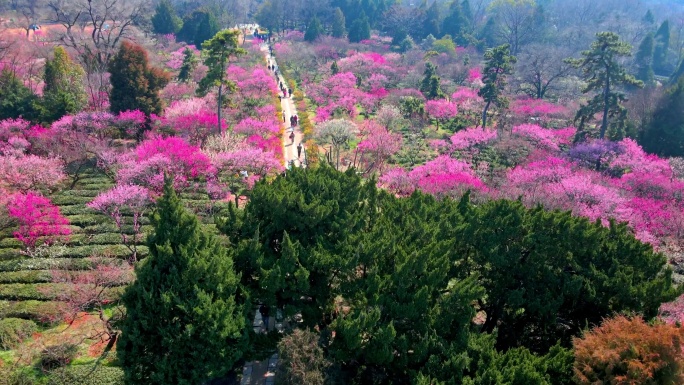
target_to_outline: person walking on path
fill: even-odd
[[[300,141],[297,147],[297,157],[299,158],[301,157],[302,147],[303,147],[301,142]]]
[[[294,130],[293,130],[290,135],[291,143],[292,144],[294,144],[295,136]]]
[[[290,88],[288,88],[288,93],[291,97],[292,93],[292,89]]]
[[[259,309],[260,314],[261,314],[265,330],[266,330],[267,333],[269,329],[269,308],[266,304],[262,304]]]

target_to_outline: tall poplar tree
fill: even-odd
[[[126,289],[123,297],[126,313],[117,347],[118,358],[124,370],[127,384],[177,384],[192,385],[204,383],[210,379],[224,376],[233,369],[242,357],[248,342],[246,313],[239,291],[240,276],[234,272],[232,255],[201,227],[196,217],[186,211],[168,179],[152,220],[154,229],[148,240],[150,255],[140,263],[136,270],[136,281]]]
[[[197,91],[198,95],[205,96],[213,87],[218,87],[217,105],[218,125],[218,132],[222,132],[221,113],[223,101],[222,99],[224,87],[231,91],[235,89],[235,84],[226,78],[226,70],[231,57],[247,54],[245,50],[238,47],[238,41],[239,31],[235,30],[223,30],[218,32],[215,36],[202,44],[204,60],[204,64],[208,67],[208,71],[204,78],[200,81]]]
[[[631,56],[631,45],[621,40],[618,35],[612,32],[601,32],[596,34],[596,39],[588,50],[582,52],[583,59],[566,59],[570,64],[581,70],[586,86],[582,89],[582,93],[597,93],[593,98],[581,106],[575,117],[575,121],[580,121],[578,128],[578,135],[582,135],[584,123],[589,120],[598,112],[602,112],[602,122],[600,127],[599,138],[604,138],[609,125],[609,117],[614,116],[624,116],[624,108],[621,103],[626,100],[624,94],[618,91],[619,87],[631,86],[643,87],[643,83],[627,73],[626,68],[619,63],[620,58]],[[620,124],[621,118],[616,122]]]
[[[148,116],[152,114],[162,114],[162,102],[159,96],[159,91],[170,81],[170,76],[161,69],[149,65],[147,53],[143,47],[128,41],[124,41],[116,54],[109,64],[110,80],[112,87],[110,97],[110,110],[114,113],[130,110],[140,110]]]
[[[332,36],[336,38],[344,38],[347,32],[346,29],[346,23],[345,16],[342,10],[338,6],[334,12],[332,24]]]
[[[483,75],[484,86],[478,91],[478,95],[486,102],[482,114],[482,123],[483,129],[486,128],[487,120],[487,113],[492,103],[499,108],[506,108],[508,105],[508,99],[502,94],[506,85],[506,76],[512,74],[514,65],[517,61],[516,57],[510,54],[510,44],[505,44],[498,47],[489,49],[484,53],[485,65]]]
[[[47,123],[53,122],[65,115],[75,113],[80,111],[86,106],[88,98],[84,88],[84,79],[85,73],[82,67],[70,59],[66,51],[63,47],[58,46],[54,48],[54,58],[46,60],[44,70],[44,77],[45,85],[43,91],[43,99],[41,105],[41,120]]]

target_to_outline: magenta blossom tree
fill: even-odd
[[[447,100],[441,99],[435,100],[428,100],[425,104],[425,110],[429,117],[435,120],[438,130],[440,122],[444,122],[457,116],[458,112],[457,108],[455,104]]]
[[[374,121],[368,121],[360,126],[360,131],[362,139],[357,146],[357,151],[360,156],[358,164],[363,166],[363,172],[367,173],[374,170],[382,172],[386,163],[392,155],[398,152],[401,148],[402,142],[402,138],[401,134],[393,133],[386,128]],[[355,164],[357,163],[355,158]]]
[[[149,191],[144,187],[133,185],[119,185],[108,191],[100,194],[91,202],[87,204],[87,207],[107,215],[113,219],[122,238],[122,242],[132,253],[130,260],[132,263],[137,261],[137,245],[140,239],[141,231],[141,220],[147,210],[151,206],[152,202]],[[130,224],[132,228],[132,236],[129,236],[127,228]]]
[[[145,187],[156,193],[161,193],[164,183],[165,174],[173,179],[174,187],[178,190],[183,190],[193,186],[198,187],[197,183],[204,181],[212,177],[215,171],[209,158],[201,151],[199,147],[193,146],[181,138],[175,137],[162,138],[156,137],[144,141],[132,151],[121,156],[118,163],[117,181],[121,184],[133,184]]]
[[[47,244],[51,244],[64,239],[71,233],[68,219],[62,216],[58,207],[52,204],[49,199],[43,196],[32,192],[25,193],[27,194],[18,193],[11,196],[7,206],[9,216],[17,221],[19,225],[18,230],[13,233],[15,237],[22,242],[29,248],[35,247],[42,243]]]

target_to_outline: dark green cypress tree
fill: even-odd
[[[218,33],[220,29],[216,16],[211,12],[205,12],[205,13],[199,24],[193,40],[194,44],[198,49],[202,49],[202,43],[212,38]]]
[[[155,229],[148,239],[150,254],[136,269],[137,280],[124,292],[123,301],[126,308],[126,318],[122,321],[121,334],[117,347],[118,358],[124,370],[127,384],[176,384],[195,385],[224,375],[233,369],[242,357],[248,343],[246,313],[239,287],[240,277],[234,272],[232,255],[201,227],[196,217],[184,209],[168,179],[152,220]]]
[[[442,31],[445,34],[449,34],[458,45],[463,46],[467,45],[467,40],[465,37],[465,32],[468,24],[462,10],[462,5],[455,1],[450,5],[449,13],[448,16],[443,20]]]
[[[640,143],[646,151],[657,154],[661,156],[684,156],[684,76],[678,78],[678,81],[668,89],[659,106],[655,111],[650,125],[642,134],[640,138]]]
[[[346,23],[345,16],[341,8],[337,7],[334,12],[332,26],[332,36],[336,38],[344,38],[347,32],[346,29]]]
[[[308,42],[313,42],[318,39],[323,32],[323,28],[318,18],[314,16],[310,22],[307,28],[306,32],[304,36],[304,40]]]
[[[665,20],[658,29],[655,35],[655,43],[653,61],[653,68],[656,74],[664,76],[669,76],[672,70],[668,62],[668,55],[670,43],[670,38],[671,34],[670,29],[669,20]]]
[[[425,12],[425,17],[423,21],[423,36],[432,35],[436,37],[441,36],[440,29],[440,14],[438,5],[436,1],[432,3],[432,4]]]
[[[424,75],[423,79],[421,83],[420,90],[426,98],[431,99],[436,99],[440,98],[444,96],[444,92],[441,90],[440,79],[436,72],[437,68],[434,64],[430,62],[426,62],[425,65]]]
[[[186,47],[183,53],[184,55],[183,61],[177,78],[178,82],[186,82],[190,80],[190,76],[197,66],[199,61],[197,57],[191,49]]]
[[[25,119],[30,120],[34,118],[36,113],[36,103],[38,99],[36,95],[27,87],[23,83],[10,69],[4,68],[0,73],[0,119],[6,119],[10,118],[15,119],[21,117]]]
[[[497,32],[499,27],[497,23],[495,15],[490,15],[487,20],[486,24],[484,26],[480,31],[478,35],[480,49],[485,49],[494,47],[497,43]]]
[[[160,34],[176,34],[181,28],[182,23],[181,19],[177,16],[172,4],[167,0],[163,0],[157,5],[155,13],[151,20],[154,32]]]
[[[488,110],[491,104],[501,108],[508,108],[508,100],[504,94],[504,90],[506,86],[506,77],[513,73],[513,65],[517,62],[517,58],[510,54],[510,47],[507,43],[498,47],[489,49],[484,53],[485,65],[483,73],[483,78],[484,86],[478,91],[478,95],[486,102],[482,114],[482,122],[483,128],[486,127]]]
[[[333,61],[332,65],[331,66],[331,71],[332,75],[334,75],[338,74],[340,70],[338,65],[337,62],[338,61]]]
[[[162,102],[159,96],[159,91],[169,82],[169,76],[161,69],[149,66],[147,53],[143,47],[125,40],[109,64],[110,80],[112,87],[110,97],[110,110],[115,113],[130,110],[139,110],[148,115],[153,114],[161,114],[162,108]]]
[[[364,11],[362,11],[359,17],[355,20],[353,22],[350,28],[348,36],[350,42],[356,43],[370,38],[370,25],[369,20]]]
[[[639,46],[635,56],[635,62],[637,69],[636,78],[641,81],[647,86],[651,86],[655,84],[653,66],[654,41],[653,34],[649,33],[643,39]]]

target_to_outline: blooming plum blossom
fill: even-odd
[[[450,137],[451,147],[455,150],[465,150],[474,146],[488,143],[497,138],[497,132],[494,130],[488,130],[472,127],[459,131]]]
[[[57,158],[45,158],[35,155],[12,154],[8,155],[0,155],[0,189],[12,191],[17,191],[26,193],[30,190],[39,190],[48,191],[52,190],[67,178],[66,177],[62,161]]]
[[[71,233],[68,219],[62,216],[58,207],[52,204],[49,199],[33,192],[29,192],[25,194],[18,193],[11,196],[7,208],[10,216],[19,222],[19,229],[13,233],[16,238],[25,244],[29,248],[37,246],[39,242],[47,244],[53,243],[67,236]]]
[[[534,142],[537,147],[550,150],[558,150],[559,148],[560,141],[558,136],[554,134],[553,130],[543,128],[539,126],[530,124],[523,124],[514,127],[512,131],[514,134],[525,137]]]
[[[391,156],[400,150],[402,143],[402,136],[391,132],[384,127],[373,121],[368,121],[361,125],[360,128],[362,139],[356,147],[363,156],[367,157],[366,161],[368,170],[375,169],[382,170],[385,163]]]
[[[142,142],[137,148],[128,153],[123,155],[119,163],[119,169],[117,175],[118,182],[122,184],[134,184],[146,187],[157,193],[161,193],[163,187],[165,174],[173,179],[174,187],[179,190],[189,187],[190,181],[204,179],[213,174],[214,170],[209,158],[200,151],[199,147],[192,146],[181,138],[175,137],[164,138],[156,137]]]
[[[109,216],[114,220],[117,227],[122,238],[122,243],[132,252],[131,259],[133,262],[137,261],[137,244],[139,240],[141,227],[141,220],[146,210],[150,207],[152,202],[149,191],[144,187],[133,185],[119,185],[110,190],[99,194],[94,200],[87,204],[87,207],[105,214]],[[123,229],[129,220],[133,230],[133,234],[131,238]],[[131,213],[132,217],[127,217],[122,214]]]

